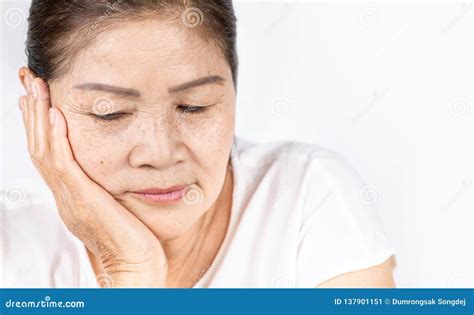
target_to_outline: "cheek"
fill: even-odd
[[[227,144],[232,141],[234,133],[235,116],[233,104],[222,104],[217,107],[210,109],[210,112],[199,116],[193,116],[189,113],[189,117],[185,117],[182,124],[177,126],[180,130],[179,134],[180,134],[187,138],[186,141],[194,144],[194,147],[199,146],[211,155],[221,151],[225,151],[226,145]]]
[[[195,160],[198,164],[200,169],[203,173],[203,184],[209,190],[216,191],[216,193],[220,190],[223,183],[227,168],[230,152],[232,146],[234,134],[234,116],[232,112],[226,111],[207,120],[206,125],[194,133],[194,137],[188,139],[188,145],[191,149]]]
[[[121,148],[118,144],[123,142],[117,140],[113,141],[104,136],[96,130],[88,128],[88,124],[78,119],[67,119],[68,125],[68,136],[72,151],[77,162],[85,173],[94,181],[111,192],[114,188],[114,182],[113,178],[114,174],[118,174],[117,171],[120,167]]]
[[[206,153],[208,161],[214,161],[215,165],[210,167],[221,167],[226,166],[233,141],[235,129],[234,130],[235,122],[234,114],[233,110],[222,110],[219,115],[217,115],[216,119],[212,120],[209,127],[204,128],[205,133],[202,137],[201,144],[203,147],[207,147]]]

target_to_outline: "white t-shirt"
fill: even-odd
[[[257,144],[235,137],[231,160],[234,176],[233,202],[229,227],[223,243],[214,261],[194,287],[214,287],[260,288],[283,287],[313,287],[329,279],[347,272],[363,269],[380,264],[395,253],[384,234],[381,223],[372,202],[364,196],[366,187],[354,170],[336,153],[315,145],[292,142]],[[95,275],[83,244],[65,227],[52,203],[34,204],[13,209],[2,209],[2,268],[1,287],[98,287]]]

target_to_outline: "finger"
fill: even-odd
[[[27,94],[31,94],[32,93],[31,88],[32,75],[30,73],[26,73],[25,77],[26,89]]]
[[[40,78],[35,78],[32,82],[32,88],[34,92],[35,101],[34,110],[34,124],[35,152],[36,158],[41,161],[45,157],[48,152],[50,148],[49,139],[49,132],[48,111],[50,107],[50,103],[49,90],[47,84]]]
[[[34,154],[35,143],[34,130],[35,121],[34,120],[34,109],[35,103],[34,99],[32,95],[28,95],[26,103],[26,112],[27,128],[28,150],[31,156],[35,155]]]
[[[26,114],[27,116],[26,105],[27,107],[26,101],[27,103],[27,97],[25,96],[21,96],[19,100],[21,113],[22,113],[22,118],[25,129],[26,132],[27,124],[27,119]]]
[[[55,170],[67,186],[73,185],[77,187],[87,183],[88,178],[75,160],[67,135],[67,126],[65,118],[59,109],[55,107],[51,107],[49,110],[49,118],[51,126],[50,134],[51,152],[51,158],[53,162]]]

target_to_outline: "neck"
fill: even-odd
[[[175,239],[161,241],[166,256],[168,261],[168,272],[167,287],[192,287],[204,274],[212,263],[218,252],[226,235],[230,219],[232,203],[233,179],[232,171],[228,168],[221,193],[211,208],[203,214],[193,227],[183,235]],[[86,248],[94,270],[97,276],[105,272],[101,263],[95,255]]]
[[[205,273],[217,254],[224,239],[227,232],[230,216],[232,202],[233,180],[233,176],[232,171],[228,168],[222,189],[216,201],[213,205],[186,233],[175,239],[161,241],[164,250],[168,261],[168,276],[170,283],[176,283],[177,287],[187,286],[191,286]]]

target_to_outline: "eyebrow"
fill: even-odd
[[[106,84],[96,83],[85,83],[74,86],[76,89],[83,90],[87,90],[102,91],[111,93],[116,94],[122,96],[138,98],[141,97],[141,92],[135,89],[119,87]],[[175,94],[179,92],[203,85],[216,83],[220,84],[226,80],[222,77],[217,75],[212,75],[203,77],[187,82],[168,88],[168,92],[171,94]]]
[[[199,86],[216,83],[220,84],[226,80],[222,77],[217,75],[212,75],[204,77],[203,77],[172,87],[168,88],[168,93],[173,94],[189,89]]]
[[[138,90],[113,86],[107,84],[95,83],[86,83],[84,84],[76,85],[75,88],[81,90],[89,90],[102,91],[111,93],[116,94],[121,96],[125,96],[138,98],[142,95],[141,94]]]

